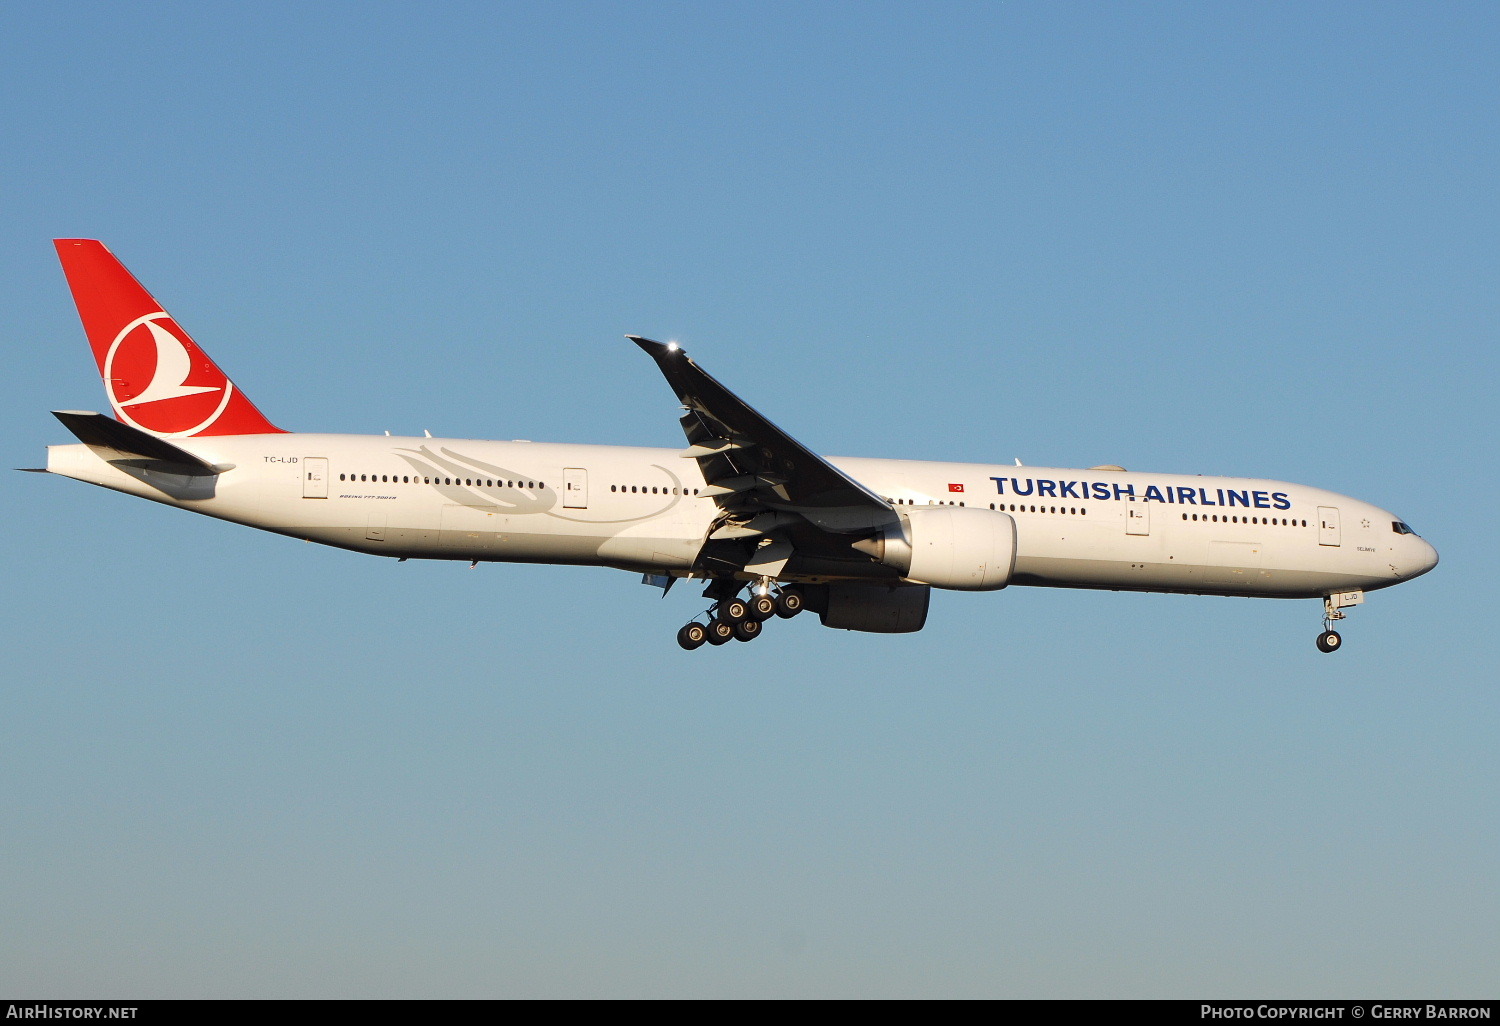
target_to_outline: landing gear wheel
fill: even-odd
[[[718,604],[717,618],[734,623],[745,620],[750,614],[750,607],[743,599],[736,597],[730,597],[721,600]]]
[[[752,596],[749,602],[750,615],[752,619],[763,622],[776,614],[777,610],[777,600],[769,594]]]
[[[709,644],[717,646],[725,644],[735,636],[735,625],[716,617],[711,619],[707,627],[707,640]]]
[[[1326,630],[1318,635],[1316,644],[1319,650],[1324,653],[1331,653],[1336,651],[1341,647],[1342,639],[1338,632],[1331,630]]]
[[[782,618],[790,619],[802,611],[805,605],[804,597],[801,591],[795,588],[786,588],[781,591],[776,599],[776,615]]]
[[[760,635],[763,626],[761,621],[750,618],[740,621],[734,625],[733,631],[736,639],[742,642],[747,642]]]
[[[709,640],[708,629],[703,625],[696,622],[690,622],[680,629],[677,635],[677,642],[684,650],[691,651],[696,649]]]

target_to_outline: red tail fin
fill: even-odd
[[[94,240],[61,239],[54,242],[113,408],[120,420],[157,436],[168,437],[277,433],[282,430],[272,425],[102,243]]]

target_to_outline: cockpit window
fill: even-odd
[[[1393,521],[1393,528],[1394,532],[1401,535],[1415,535],[1416,532],[1403,522],[1397,521]]]

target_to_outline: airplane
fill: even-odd
[[[681,404],[685,449],[286,432],[272,424],[100,241],[63,238],[54,242],[114,413],[53,411],[79,443],[49,446],[45,471],[239,524],[357,552],[397,558],[586,565],[628,570],[664,592],[679,580],[702,582],[708,608],[677,632],[682,649],[755,639],[767,622],[812,610],[831,629],[901,634],[924,628],[932,588],[979,593],[1020,586],[1322,600],[1324,616],[1316,647],[1328,654],[1343,644],[1334,624],[1369,593],[1421,576],[1438,564],[1437,552],[1399,517],[1364,501],[1312,487],[1271,480],[1130,472],[1114,464],[1077,469],[821,456],[799,443],[699,367],[678,344],[626,336],[651,357]]]

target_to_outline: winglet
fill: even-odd
[[[636,344],[660,363],[665,359],[678,358],[686,358],[686,352],[675,342],[663,343],[639,336],[627,335],[628,339]]]

